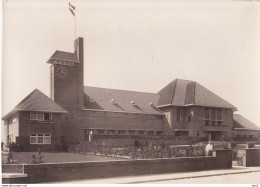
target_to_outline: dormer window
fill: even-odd
[[[115,99],[111,99],[111,103],[113,104],[117,104],[116,103]]]
[[[91,98],[90,97],[89,102],[94,103],[95,101],[95,100]]]

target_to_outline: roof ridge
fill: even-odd
[[[86,87],[94,88],[105,89],[112,90],[121,91],[132,92],[143,93],[156,95],[160,96],[160,94],[156,93],[147,92],[141,91],[139,91],[125,90],[120,89],[108,88],[96,87],[92,86],[83,86]]]
[[[193,81],[194,85],[194,93],[193,104],[195,104],[196,100],[196,86],[197,82],[195,81]]]
[[[172,104],[173,103],[174,95],[175,97],[175,92],[177,84],[178,79],[177,78],[174,80],[175,82],[173,90],[172,98],[170,103]]]

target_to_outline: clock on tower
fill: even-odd
[[[59,66],[56,70],[57,75],[59,78],[63,78],[67,77],[68,72],[67,71],[66,67],[64,66]]]

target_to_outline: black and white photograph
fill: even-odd
[[[26,185],[47,184],[51,185],[92,184],[244,184],[251,187],[257,187],[260,182],[260,20],[260,0],[70,0],[2,0],[2,53],[1,76],[1,156],[2,186],[22,184]]]

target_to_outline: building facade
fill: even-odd
[[[89,140],[90,135],[97,138],[139,138],[143,137],[150,138],[166,138],[189,139],[200,141],[209,139],[216,140],[228,140],[232,139],[233,119],[233,112],[237,110],[234,106],[194,81],[176,79],[157,93],[150,93],[130,91],[84,86],[84,45],[83,38],[77,38],[74,43],[74,52],[55,51],[47,62],[50,64],[50,99],[38,90],[35,90],[20,103],[9,113],[3,117],[5,129],[6,143],[14,143],[19,145],[22,150],[34,150],[39,146],[45,150],[57,150],[73,142],[85,141]]]

